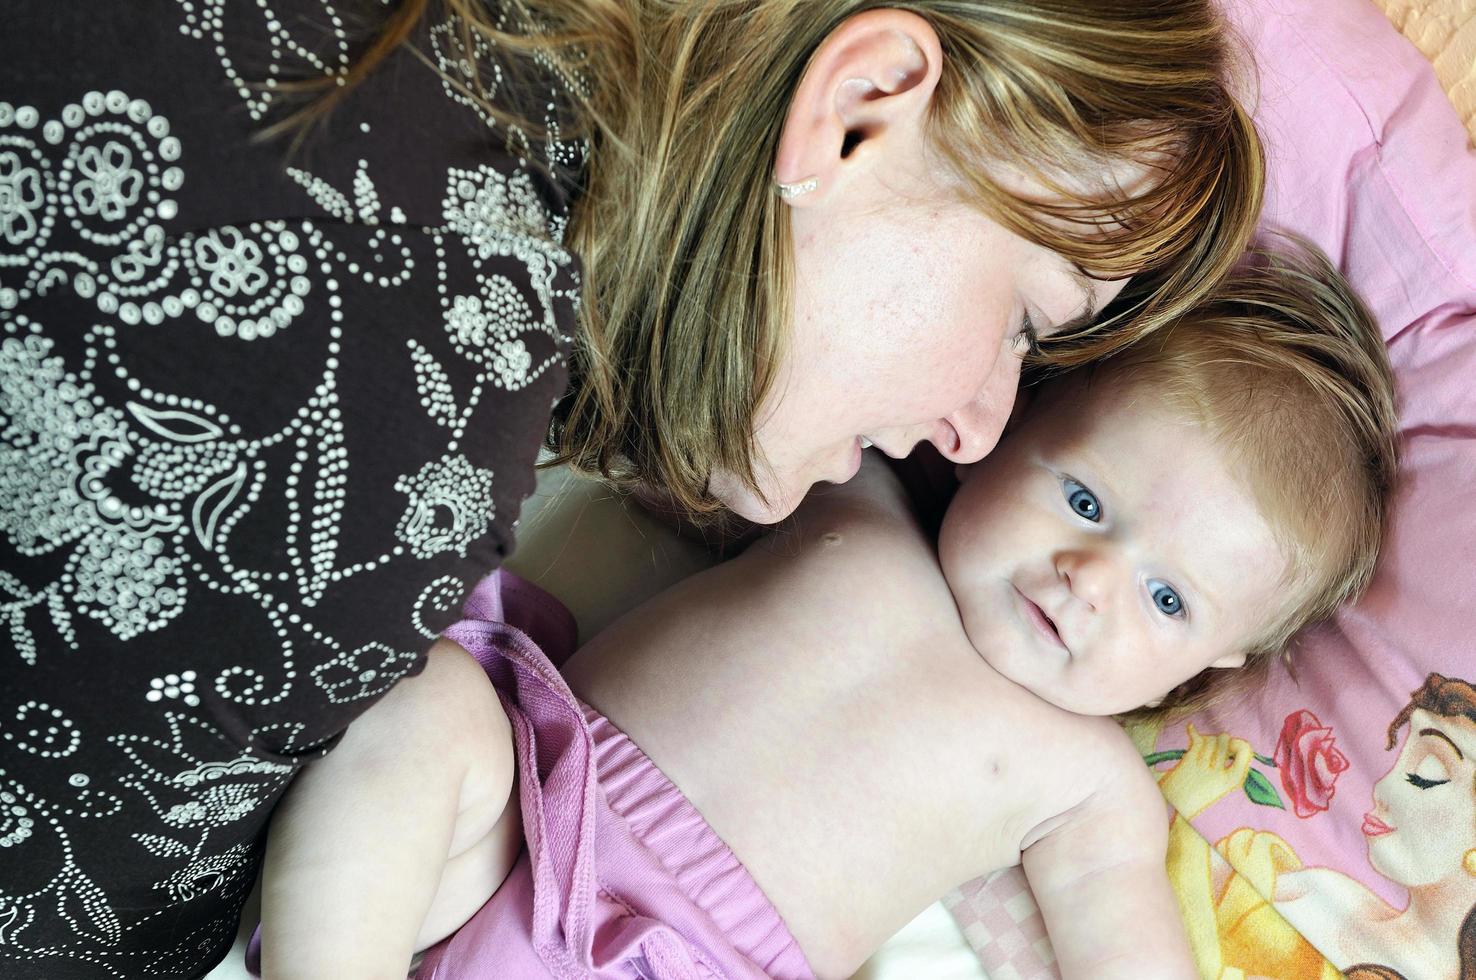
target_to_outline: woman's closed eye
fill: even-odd
[[[1102,518],[1102,505],[1094,492],[1076,480],[1064,476],[1059,478],[1062,492],[1068,506],[1075,515],[1093,523],[1099,523]]]
[[[1023,314],[1020,326],[1016,332],[1014,340],[1017,348],[1023,347],[1022,357],[1037,357],[1041,354],[1040,337],[1037,329],[1028,312]]]

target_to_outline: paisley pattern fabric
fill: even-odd
[[[559,137],[559,113],[576,81],[536,72],[506,105],[538,125],[539,136],[495,125],[461,87],[470,63],[456,25],[431,20],[416,35],[420,54],[397,52],[297,147],[254,137],[289,109],[289,81],[343,75],[387,8],[372,0],[159,0],[122,4],[22,3],[7,5],[0,37],[0,634],[10,641],[0,652],[0,975],[7,977],[198,977],[224,955],[255,872],[268,813],[298,767],[329,750],[349,722],[410,671],[470,588],[507,553],[552,401],[561,394],[578,284],[575,262],[560,243],[583,148]]]

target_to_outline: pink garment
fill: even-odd
[[[444,634],[464,647],[486,668],[513,725],[527,847],[505,883],[459,932],[427,952],[416,980],[456,978],[705,978],[812,977],[808,965],[782,920],[740,863],[680,792],[620,730],[573,695],[553,664],[573,652],[575,633],[571,617],[552,597],[503,570],[480,582],[466,604],[466,618]]]

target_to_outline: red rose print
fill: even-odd
[[[1314,714],[1306,710],[1299,710],[1287,716],[1274,752],[1274,759],[1279,771],[1283,788],[1292,800],[1296,815],[1300,818],[1308,818],[1326,810],[1334,794],[1337,777],[1350,766],[1347,757],[1336,747],[1332,729],[1323,726]]]

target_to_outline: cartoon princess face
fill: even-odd
[[[1476,848],[1476,724],[1467,718],[1442,716],[1417,708],[1412,712],[1405,740],[1395,765],[1373,786],[1374,807],[1364,818],[1363,827],[1370,864],[1384,877],[1412,889],[1470,879],[1463,862],[1467,851]]]

